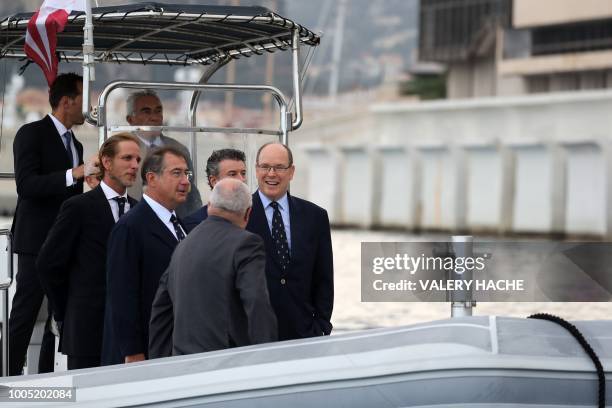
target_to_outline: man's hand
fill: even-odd
[[[145,360],[145,356],[144,353],[140,353],[133,355],[125,356],[125,358],[124,362],[127,363],[131,363],[135,362],[144,361]]]
[[[72,175],[74,180],[78,180],[84,178],[84,165],[81,165],[72,169]]]
[[[94,154],[85,161],[84,166],[84,175],[87,176],[98,176],[100,173],[99,163],[97,154]]]

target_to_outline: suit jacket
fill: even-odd
[[[195,183],[191,183],[191,189],[185,202],[177,207],[175,211],[178,217],[182,219],[198,209],[202,206],[202,203],[200,193]],[[188,149],[182,144],[176,140],[167,136],[161,135],[161,141],[164,146],[172,146],[182,151],[187,158],[187,165],[190,171],[194,171],[192,161]],[[143,189],[142,180],[139,172],[136,183],[128,189],[128,194],[138,199],[142,198]],[[144,143],[140,142],[140,148],[144,158],[148,154],[149,148]]]
[[[262,238],[236,226],[224,218],[211,216],[197,228],[178,246],[166,271],[163,276],[153,304],[150,329],[150,356],[155,357],[163,356],[171,348],[167,346],[171,333],[172,355],[189,354],[273,341],[278,337],[276,319],[269,300],[265,275],[265,253]],[[173,322],[173,330],[168,329],[167,324]]]
[[[52,306],[56,320],[63,322],[60,345],[60,351],[70,356],[100,356],[104,322],[104,310],[106,295],[106,267],[107,241],[115,222],[110,206],[102,188],[99,186],[94,189],[65,201],[42,247],[37,260],[37,270],[43,287]],[[128,196],[131,209],[136,204],[135,200]]]
[[[124,363],[124,356],[142,353],[148,354],[148,330],[152,303],[162,275],[171,259],[172,253],[178,242],[175,237],[158,217],[146,201],[142,200],[117,222],[111,233],[108,244],[107,268],[107,289],[102,357],[101,361],[103,365]]]
[[[334,287],[333,282],[333,258],[329,220],[326,211],[310,202],[288,195],[291,235],[291,260],[287,272],[282,272],[277,257],[261,199],[257,190],[253,195],[253,207],[247,230],[258,234],[263,238],[266,250],[266,275],[271,302],[277,316],[280,340],[294,339],[329,334],[332,329],[331,318],[333,306]]]
[[[207,204],[192,213],[188,216],[182,220],[188,232],[192,231],[194,228],[207,218],[208,215],[207,210]]]
[[[46,115],[43,119],[26,124],[19,129],[15,137],[13,145],[14,163],[18,200],[11,230],[13,234],[13,252],[34,255],[38,253],[56,217],[62,202],[70,197],[83,192],[83,181],[79,180],[74,186],[66,187],[66,171],[73,167],[61,138],[50,117]],[[83,163],[83,146],[79,141],[73,138],[79,164]]]

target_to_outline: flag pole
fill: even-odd
[[[94,54],[93,29],[93,24],[91,0],[85,0],[86,21],[83,29],[84,33],[83,52],[83,98],[82,111],[84,116],[88,123],[95,125],[97,125],[97,119],[90,112],[90,85],[91,81],[95,81]]]

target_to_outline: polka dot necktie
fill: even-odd
[[[176,235],[177,238],[179,242],[185,239],[185,234],[184,234],[179,222],[175,215],[173,214],[170,219],[170,220],[173,225]]]
[[[274,243],[276,255],[283,271],[286,271],[290,261],[290,253],[283,220],[279,209],[279,205],[277,202],[273,202],[270,204],[274,210],[272,221],[272,238]]]

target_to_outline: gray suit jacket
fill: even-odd
[[[204,352],[277,340],[278,332],[275,314],[270,304],[265,273],[265,253],[263,241],[260,237],[236,226],[227,220],[214,216],[210,216],[197,227],[177,246],[170,263],[162,278],[153,303],[150,326],[149,358]]]
[[[175,211],[180,219],[184,218],[192,213],[202,207],[202,203],[200,193],[195,183],[191,183],[191,191],[190,191],[185,202],[177,207]],[[178,141],[172,138],[162,135],[161,136],[161,140],[164,146],[172,146],[182,151],[187,158],[187,165],[190,170],[195,172],[188,149]],[[142,179],[141,178],[139,169],[137,180],[132,187],[128,188],[128,194],[136,199],[141,200],[143,191]],[[149,148],[141,142],[140,145],[143,161],[148,153]]]

